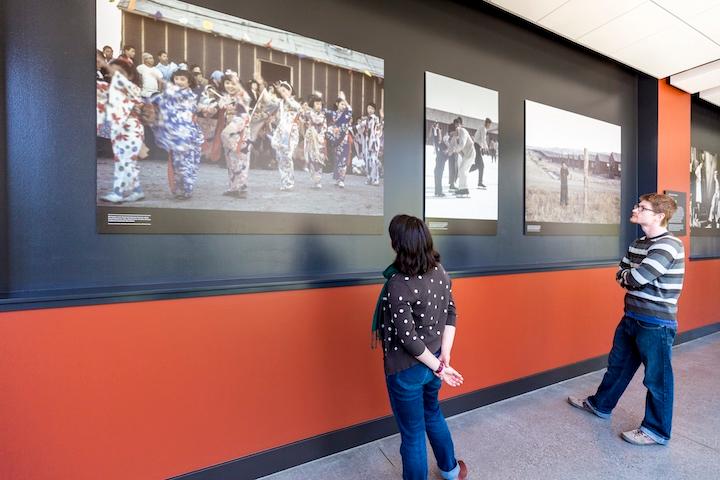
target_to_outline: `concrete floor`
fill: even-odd
[[[623,441],[619,436],[620,432],[637,427],[643,418],[645,391],[640,368],[609,422],[568,406],[565,399],[570,394],[585,396],[594,392],[605,371],[598,371],[452,417],[448,421],[455,442],[457,457],[468,463],[471,479],[488,479],[714,479],[720,477],[720,332],[678,346],[674,349],[675,397],[673,437],[668,446],[637,447]],[[401,479],[400,438],[395,435],[265,477],[266,480],[347,479]],[[430,478],[441,478],[429,448]]]

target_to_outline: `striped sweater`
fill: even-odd
[[[651,323],[673,327],[677,327],[677,304],[683,284],[684,272],[684,248],[682,242],[670,233],[670,231],[652,238],[641,237],[631,244],[626,255],[619,264],[617,280],[627,291],[625,298],[625,314],[630,317]]]

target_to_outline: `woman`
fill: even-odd
[[[107,94],[107,103],[105,109],[106,118],[109,122],[114,161],[113,190],[100,198],[106,202],[117,203],[139,201],[145,197],[139,181],[139,169],[136,161],[143,156],[144,129],[140,120],[140,109],[143,102],[136,72],[132,64],[117,58],[108,64],[112,77]]]
[[[328,153],[329,159],[334,168],[333,178],[337,187],[344,188],[345,186],[344,182],[346,174],[347,164],[347,159],[350,149],[350,142],[349,133],[352,126],[352,110],[345,98],[344,93],[341,92],[335,103],[335,110],[327,112],[327,118],[328,128],[326,133]]]
[[[384,272],[387,281],[379,298],[373,328],[383,347],[386,381],[391,405],[401,436],[401,453],[403,465],[403,480],[425,480],[428,474],[425,441],[426,432],[444,479],[467,479],[467,469],[463,461],[456,461],[452,439],[438,402],[438,393],[443,381],[453,387],[463,384],[463,377],[449,365],[455,333],[456,314],[449,277],[439,262],[439,255],[434,249],[431,234],[422,220],[408,215],[398,215],[392,219],[389,228],[392,247],[396,254],[396,260]]]
[[[223,88],[225,92],[217,105],[225,114],[226,125],[221,134],[229,176],[229,187],[222,195],[243,199],[247,197],[249,165],[249,147],[248,126],[250,122],[249,96],[235,75],[226,75],[223,79]]]
[[[186,70],[178,69],[173,74],[163,93],[154,97],[152,101],[158,108],[161,120],[155,128],[155,134],[158,145],[169,153],[171,162],[170,189],[176,200],[189,200],[192,196],[198,174],[201,152],[201,146],[204,140],[203,135],[195,120],[197,109],[196,94],[192,91],[196,83],[191,72]]]

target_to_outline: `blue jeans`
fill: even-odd
[[[426,365],[420,364],[386,377],[386,381],[391,405],[401,436],[401,444],[400,451],[402,459],[404,480],[426,480],[428,474],[425,432],[428,437],[442,475],[446,479],[457,479],[459,472],[459,465],[455,458],[452,439],[438,401],[438,393],[442,383]]]
[[[660,444],[665,444],[669,441],[671,433],[674,384],[671,362],[671,348],[677,331],[670,327],[652,324],[624,316],[616,330],[611,351],[609,355],[607,371],[595,395],[588,398],[588,403],[601,416],[608,418],[642,362],[645,368],[644,384],[647,388],[645,416],[640,429]]]

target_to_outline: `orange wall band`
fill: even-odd
[[[353,287],[226,296],[5,313],[0,316],[0,364],[3,370],[0,379],[0,433],[4,459],[0,464],[0,478],[159,478],[180,474],[389,414],[379,352],[369,350],[370,318],[379,285]],[[622,307],[622,292],[614,283],[614,267],[594,269],[457,279],[453,285],[460,313],[454,361],[468,379],[465,385],[451,394],[461,394],[607,353]],[[720,304],[706,280],[719,272],[720,262],[708,261],[689,264],[688,286],[681,299],[681,330],[716,322]]]

